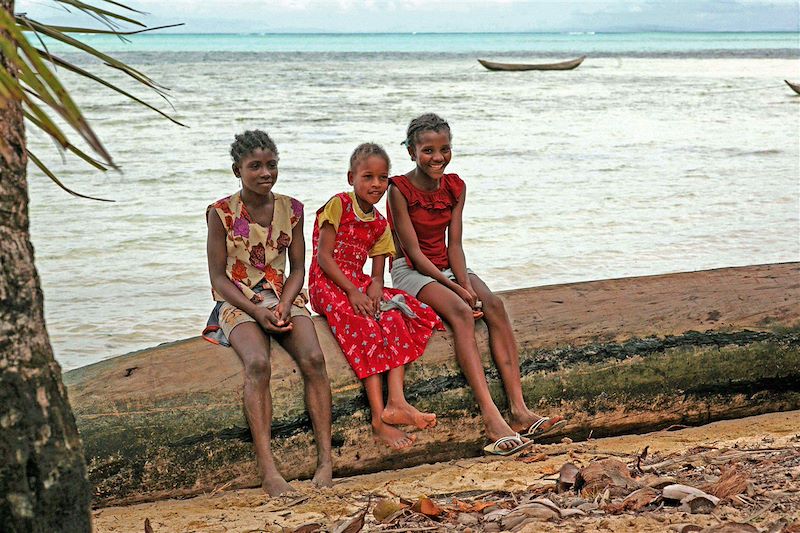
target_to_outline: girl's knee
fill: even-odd
[[[269,359],[265,357],[254,356],[247,359],[248,362],[245,364],[244,371],[246,379],[254,381],[269,381],[271,374],[271,367]]]
[[[326,366],[325,365],[324,355],[320,348],[305,353],[297,358],[297,364],[302,374],[306,377],[320,377],[327,378]]]
[[[474,329],[474,320],[473,311],[465,302],[451,312],[447,318],[454,330],[461,332],[465,332],[466,330],[473,331]]]
[[[482,301],[484,313],[497,316],[505,314],[505,309],[503,301],[500,298],[493,294],[490,295],[490,296]]]

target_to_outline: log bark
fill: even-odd
[[[554,438],[600,436],[654,430],[674,424],[699,424],[725,418],[800,408],[800,263],[786,263],[523,289],[501,293],[520,344],[523,389],[530,406],[545,414],[563,413],[570,423]],[[83,438],[97,505],[116,504],[209,492],[220,486],[241,487],[258,485],[248,426],[242,413],[241,366],[234,352],[194,338],[107,360],[65,374]],[[435,429],[418,433],[418,441],[408,451],[394,452],[373,444],[368,425],[368,409],[360,388],[323,320],[315,319],[334,393],[334,457],[336,474],[340,476],[452,459],[481,453],[482,425],[472,396],[454,360],[450,333],[435,334],[421,360],[410,367],[407,377],[407,397],[421,408],[437,412],[440,423]],[[282,472],[288,479],[309,477],[314,467],[313,442],[303,403],[299,374],[288,356],[274,343],[272,387],[274,400],[273,447]],[[494,397],[501,408],[506,405],[502,389],[490,359],[485,327],[479,326],[478,338]]]
[[[0,99],[0,139],[4,148],[0,152],[0,529],[5,532],[91,532],[90,509],[90,491],[78,433],[62,382],[60,366],[55,362],[44,322],[42,293],[29,237],[25,142],[23,115],[19,103]],[[0,0],[0,9],[13,14],[14,1]],[[9,70],[5,57],[0,52],[0,67]]]

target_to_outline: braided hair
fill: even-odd
[[[441,117],[434,113],[426,113],[416,118],[412,119],[408,126],[406,134],[406,140],[402,143],[412,150],[413,150],[420,134],[426,131],[433,131],[435,132],[446,131],[451,139],[452,136],[448,122]]]
[[[387,168],[391,167],[390,159],[387,153],[383,147],[375,143],[362,143],[354,150],[350,158],[350,171],[355,173],[358,163],[367,159],[370,157],[375,156],[383,158],[387,164]]]
[[[268,150],[272,152],[277,159],[278,151],[274,142],[268,134],[261,130],[248,130],[240,134],[237,134],[230,148],[230,154],[235,165],[238,166],[243,158],[259,149],[266,151]]]

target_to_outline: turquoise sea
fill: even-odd
[[[466,54],[480,52],[496,52],[514,55],[534,53],[555,54],[572,54],[577,53],[597,55],[672,56],[690,54],[697,56],[730,55],[780,56],[797,57],[800,52],[800,37],[797,33],[777,32],[730,33],[726,32],[694,33],[667,32],[619,33],[573,32],[569,33],[399,33],[395,34],[375,33],[343,34],[339,33],[245,34],[165,34],[159,33],[141,34],[127,37],[127,41],[115,37],[89,34],[80,36],[82,41],[108,52],[245,52],[352,53],[414,53],[423,52],[457,54]]]
[[[387,147],[397,174],[412,168],[400,143],[410,118],[434,110],[452,123],[454,156],[449,169],[460,174],[468,186],[464,234],[468,265],[496,289],[772,262],[800,260],[800,100],[782,80],[800,81],[800,34],[786,33],[175,35],[157,34],[133,36],[129,43],[112,37],[80,36],[88,42],[132,64],[169,89],[170,104],[132,84],[122,74],[49,43],[50,51],[79,62],[168,112],[189,127],[183,129],[107,90],[59,71],[124,173],[99,174],[73,158],[61,159],[49,140],[30,133],[30,148],[47,161],[67,185],[85,193],[116,200],[110,204],[72,198],[35,170],[30,172],[31,232],[44,291],[47,323],[58,361],[68,369],[124,353],[199,334],[212,304],[205,259],[205,206],[237,189],[227,153],[234,134],[248,128],[266,129],[280,149],[280,177],[275,191],[296,197],[306,205],[307,263],[310,259],[311,216],[331,195],[345,189],[348,154],[361,142],[376,141]],[[565,72],[489,72],[476,63],[477,58],[531,62],[570,58],[588,55],[579,69]]]

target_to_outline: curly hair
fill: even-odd
[[[261,130],[248,130],[240,134],[237,134],[230,148],[230,154],[234,163],[238,166],[243,158],[258,149],[271,151],[277,159],[278,155],[278,151],[274,142],[268,134]]]
[[[362,143],[354,150],[350,158],[350,171],[355,173],[358,163],[367,159],[373,156],[377,156],[383,158],[387,164],[387,167],[391,167],[390,159],[387,153],[383,147],[375,143]]]
[[[451,131],[448,122],[441,117],[434,113],[426,113],[411,120],[406,131],[406,140],[402,143],[412,149],[416,146],[420,134],[426,131],[433,131],[435,132],[446,131],[449,137],[452,139]]]

